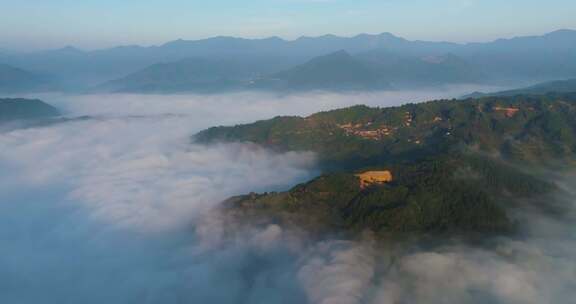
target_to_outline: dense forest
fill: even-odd
[[[480,233],[514,233],[517,224],[511,215],[515,206],[528,205],[553,213],[561,212],[561,206],[551,203],[550,195],[558,190],[543,172],[550,169],[567,168],[574,165],[576,146],[576,94],[551,94],[538,96],[489,97],[463,100],[441,100],[389,108],[375,108],[360,106],[318,113],[307,117],[280,117],[245,125],[212,128],[195,135],[196,142],[207,143],[236,141],[256,143],[280,151],[315,151],[323,174],[309,182],[282,193],[251,194],[230,199],[226,204],[231,213],[254,222],[275,222],[314,232],[352,233],[370,229],[382,236],[397,235],[401,233],[442,233],[474,235]],[[355,174],[378,170],[390,171],[394,179],[384,183],[375,182],[364,188]]]

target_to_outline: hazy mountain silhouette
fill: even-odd
[[[0,123],[18,120],[40,119],[54,117],[60,115],[58,110],[52,106],[40,100],[36,99],[10,98],[0,98]]]
[[[46,90],[52,88],[53,86],[47,78],[6,64],[0,64],[0,92],[5,93],[13,93]]]
[[[213,60],[198,58],[191,58],[175,62],[155,64],[121,78],[107,82],[94,89],[98,91],[125,92],[139,92],[143,93],[160,92],[208,91],[225,89],[234,86],[233,80],[243,76],[243,72],[242,68],[233,62],[218,60]]]
[[[486,76],[475,66],[452,54],[437,56],[420,57],[405,55],[399,55],[390,51],[379,49],[354,56],[343,50],[314,58],[306,62],[275,73],[264,73],[266,64],[248,64],[242,61],[213,60],[196,58],[169,63],[156,64],[122,78],[108,82],[98,87],[98,90],[112,92],[183,92],[187,91],[208,92],[235,89],[294,90],[380,90],[394,88],[480,82],[486,80]]]
[[[257,87],[282,89],[291,90],[313,90],[317,89],[344,90],[384,89],[390,86],[377,71],[371,68],[355,58],[345,51],[339,51],[330,54],[314,58],[307,62],[285,71],[280,72],[265,78],[257,81],[255,85]]]
[[[551,93],[569,93],[576,92],[576,79],[569,79],[567,80],[562,80],[546,82],[522,88],[497,92],[490,93],[486,93],[476,92],[464,97],[473,97],[496,96],[504,96],[527,95],[539,95]]]
[[[421,57],[399,54],[383,49],[379,49],[359,54],[355,57],[379,72],[387,80],[397,86],[435,85],[465,83],[476,83],[486,81],[487,77],[480,68],[453,54],[449,54]]]
[[[483,67],[484,71],[495,81],[516,79],[525,80],[549,80],[576,77],[576,30],[560,30],[540,36],[519,37],[510,39],[500,39],[490,43],[475,43],[466,45],[453,52],[458,55],[473,63]]]
[[[260,39],[249,39],[230,37],[217,37],[199,40],[175,40],[159,46],[144,47],[138,46],[124,46],[92,51],[82,51],[69,47],[61,49],[23,54],[3,55],[5,63],[31,70],[58,76],[72,85],[86,84],[93,85],[111,79],[118,78],[156,63],[176,61],[191,57],[258,63],[257,72],[272,74],[305,62],[315,57],[342,50],[354,55],[374,50],[383,50],[393,53],[417,58],[443,56],[451,54],[476,67],[481,67],[481,72],[496,82],[532,79],[550,80],[554,79],[576,77],[576,30],[561,30],[540,36],[531,36],[497,40],[492,42],[461,44],[445,42],[411,41],[386,33],[374,35],[363,34],[352,37],[341,37],[330,35],[315,37],[303,37],[290,41],[275,37]]]

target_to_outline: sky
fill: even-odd
[[[220,35],[247,37],[251,38],[277,36],[288,39],[293,39],[303,35],[312,36],[331,34],[350,36],[362,33],[373,33],[390,32],[408,39],[463,42],[484,41],[521,35],[537,35],[563,28],[576,29],[576,1],[569,0],[341,0],[160,0],[0,0],[0,49],[20,50],[56,48],[70,45],[86,49],[95,49],[121,45],[154,45],[177,39],[198,39]]]

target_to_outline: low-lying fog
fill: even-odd
[[[232,144],[207,147],[190,144],[190,135],[210,126],[248,122],[280,115],[300,115],[357,104],[388,106],[443,97],[456,97],[479,88],[460,87],[445,91],[393,92],[347,95],[323,93],[283,96],[258,93],[240,93],[224,95],[34,95],[61,109],[67,117],[91,116],[43,127],[0,132],[0,303],[160,303],[531,303],[566,303],[575,297],[576,274],[574,229],[538,217],[538,227],[546,227],[546,234],[535,228],[534,236],[522,241],[499,240],[496,251],[455,246],[434,251],[414,250],[394,256],[376,249],[370,239],[357,243],[335,240],[304,246],[297,240],[286,237],[281,227],[272,226],[232,240],[222,237],[220,223],[205,214],[228,196],[256,191],[284,190],[315,175],[314,155],[307,153],[276,154],[250,145]]]

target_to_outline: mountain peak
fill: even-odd
[[[188,43],[192,41],[191,40],[187,40],[180,38],[175,40],[169,41],[161,45],[161,47],[165,47],[176,46],[183,45]]]
[[[576,36],[576,30],[566,29],[561,29],[554,31],[544,35],[546,37],[559,37]]]
[[[330,39],[339,38],[339,37],[333,34],[327,34],[323,35],[317,38]]]
[[[397,38],[401,38],[389,32],[383,32],[381,33],[377,36],[384,37]]]
[[[286,41],[285,40],[277,36],[270,36],[272,37],[263,38],[260,40],[267,41],[282,42]]]
[[[62,48],[53,50],[53,52],[57,52],[71,54],[79,53],[83,53],[83,51],[73,46],[72,46],[69,45]]]

